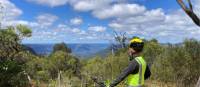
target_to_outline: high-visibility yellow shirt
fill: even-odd
[[[127,83],[128,87],[142,87],[144,84],[144,75],[146,70],[146,66],[147,66],[146,62],[141,55],[140,57],[136,57],[135,60],[138,62],[139,66],[139,71],[135,74],[130,74],[127,78]]]

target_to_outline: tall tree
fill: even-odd
[[[12,26],[10,26],[5,29],[1,29],[0,32],[0,54],[1,52],[0,58],[7,57],[11,57],[21,51],[19,50],[22,50],[22,45],[20,44],[22,39],[25,37],[30,37],[32,32],[27,26],[21,25],[17,25],[17,27],[16,28]]]
[[[0,86],[3,87],[11,87],[15,86],[20,87],[27,87],[29,84],[27,80],[28,80],[28,74],[25,74],[24,67],[25,62],[30,58],[30,56],[28,57],[26,51],[25,53],[22,44],[21,46],[21,41],[23,37],[27,37],[31,36],[31,30],[27,27],[23,25],[19,25],[16,27],[10,26],[5,29],[0,29]]]

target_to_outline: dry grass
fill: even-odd
[[[147,82],[146,80],[145,87],[177,87],[175,83],[166,83],[158,81],[154,81],[150,80],[152,81],[148,80]]]

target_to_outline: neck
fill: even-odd
[[[141,56],[141,53],[134,53],[133,55],[129,57],[129,59],[130,61],[137,57]]]
[[[141,56],[141,53],[140,52],[136,53],[132,55],[136,57]]]

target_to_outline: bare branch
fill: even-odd
[[[177,0],[178,3],[181,7],[186,13],[193,21],[196,25],[200,27],[200,20],[197,15],[193,12],[193,8],[192,4],[190,0],[187,0],[189,5],[189,8],[187,7],[183,1],[184,0]]]
[[[189,6],[190,6],[190,10],[193,11],[193,7],[191,1],[192,0],[188,0]]]
[[[188,10],[186,6],[182,0],[177,0],[178,3],[184,11]]]

